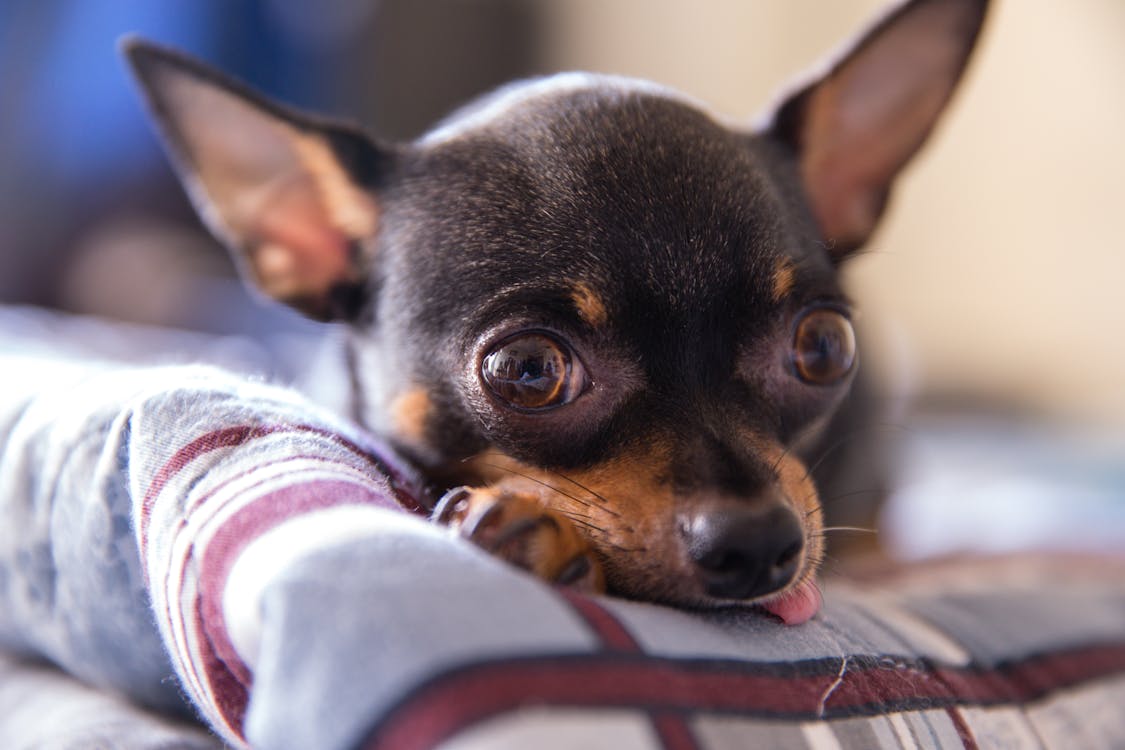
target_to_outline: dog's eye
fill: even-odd
[[[832,309],[817,309],[809,312],[797,324],[793,342],[792,360],[798,376],[806,382],[816,385],[831,385],[840,380],[850,372],[856,359],[856,341],[851,323],[844,315]]]
[[[484,358],[481,369],[482,378],[495,395],[512,406],[524,409],[543,409],[571,403],[585,388],[585,374],[581,364],[562,343],[543,333],[527,333],[508,338],[497,345]]]

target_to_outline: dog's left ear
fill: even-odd
[[[121,47],[142,89],[160,133],[192,201],[207,225],[230,249],[242,275],[263,293],[320,320],[354,317],[364,300],[368,259],[361,256],[365,240],[374,236],[379,225],[378,184],[388,171],[392,153],[350,127],[322,121],[284,109],[195,60],[174,51],[132,38]]]
[[[871,234],[885,206],[893,178],[923,144],[958,83],[980,31],[988,0],[910,0],[894,8],[865,34],[820,77],[785,100],[775,114],[769,133],[795,150],[805,191],[833,258],[838,261],[863,244]]]

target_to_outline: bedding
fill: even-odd
[[[384,443],[287,388],[206,366],[137,366],[22,347],[0,347],[4,377],[0,412],[0,747],[510,748],[664,748],[1125,747],[1125,560],[1114,557],[1011,557],[913,566],[898,573],[824,584],[824,610],[805,626],[786,627],[752,608],[693,613],[605,597],[587,597],[535,581],[424,521],[425,482]]]

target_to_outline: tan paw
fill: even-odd
[[[432,513],[432,520],[452,529],[461,536],[500,558],[545,580],[591,592],[604,591],[604,579],[600,565],[588,541],[565,516],[545,507],[537,496],[485,488],[458,487],[446,492]]]

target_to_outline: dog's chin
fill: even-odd
[[[787,626],[800,625],[812,619],[820,609],[822,602],[821,594],[814,578],[810,577],[780,591],[753,600],[735,600],[706,597],[696,608],[709,610],[740,608],[750,607],[770,614]]]
[[[822,596],[817,584],[814,570],[808,570],[793,583],[778,591],[754,599],[733,599],[716,597],[706,594],[695,581],[682,581],[682,585],[669,584],[667,579],[657,584],[645,586],[636,580],[620,580],[618,576],[609,574],[609,593],[626,598],[658,603],[690,610],[703,611],[751,609],[769,614],[788,626],[800,625],[812,619],[821,610]]]

